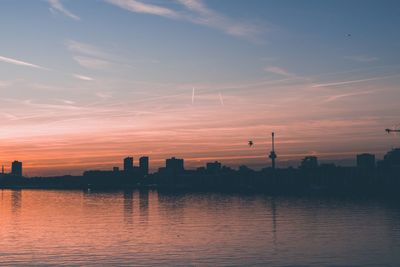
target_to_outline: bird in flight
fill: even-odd
[[[253,146],[253,144],[254,144],[252,140],[249,140],[248,143],[249,147]]]

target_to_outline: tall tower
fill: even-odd
[[[277,157],[276,152],[275,154],[274,139],[274,132],[272,132],[272,149],[270,153],[269,158],[271,159],[272,163],[272,169],[275,169],[275,160]]]

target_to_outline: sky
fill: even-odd
[[[39,0],[29,1],[1,0],[0,5],[0,161],[8,172],[13,159],[24,163],[24,175],[42,175],[79,174],[88,169],[110,169],[114,166],[122,166],[123,157],[133,156],[136,166],[141,155],[149,156],[152,171],[164,165],[164,159],[174,156],[184,158],[186,168],[194,168],[214,159],[233,167],[244,164],[256,169],[270,166],[268,155],[271,148],[271,131],[276,132],[276,147],[278,167],[295,166],[306,155],[316,155],[322,161],[353,165],[356,153],[373,152],[380,158],[393,147],[400,146],[400,136],[385,134],[384,128],[397,127],[400,123],[400,15],[400,2],[384,0],[325,0],[214,0],[92,0],[88,1],[60,0]],[[254,141],[253,148],[247,145],[249,139]]]

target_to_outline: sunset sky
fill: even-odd
[[[276,131],[278,166],[296,165],[304,155],[316,155],[322,160],[350,164],[358,152],[373,152],[379,158],[392,147],[400,145],[400,136],[386,135],[383,129],[400,125],[400,1],[240,0],[197,1],[193,0],[112,0],[70,1],[66,0],[32,1],[1,0],[0,5],[0,162],[9,171],[12,160],[23,160],[25,175],[81,174],[84,169],[110,169],[114,166],[121,166],[123,157],[134,156],[136,165],[140,156],[148,154],[152,171],[164,164],[164,159],[172,156],[183,157],[187,168],[202,166],[206,161],[217,160],[233,167],[243,164],[258,169],[269,165],[270,133]],[[254,147],[247,146],[248,140],[254,140]]]

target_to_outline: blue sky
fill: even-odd
[[[398,29],[400,22],[398,1],[284,1],[230,0],[206,1],[186,0],[164,1],[160,0],[26,1],[2,0],[0,4],[0,76],[2,128],[0,138],[3,151],[10,152],[0,156],[0,161],[7,162],[16,157],[27,162],[32,173],[52,173],[56,169],[75,174],[90,166],[105,168],[119,163],[120,158],[128,154],[149,154],[157,166],[162,165],[163,158],[176,155],[187,158],[190,166],[201,165],[208,159],[217,158],[227,164],[247,164],[254,167],[268,165],[265,156],[268,152],[268,131],[278,131],[279,160],[291,162],[311,153],[330,160],[352,158],[354,153],[369,151],[382,155],[389,147],[399,144],[398,139],[383,135],[383,129],[399,124],[400,36]],[[247,139],[255,139],[255,149],[251,151],[244,145]],[[171,146],[170,139],[183,141]]]

